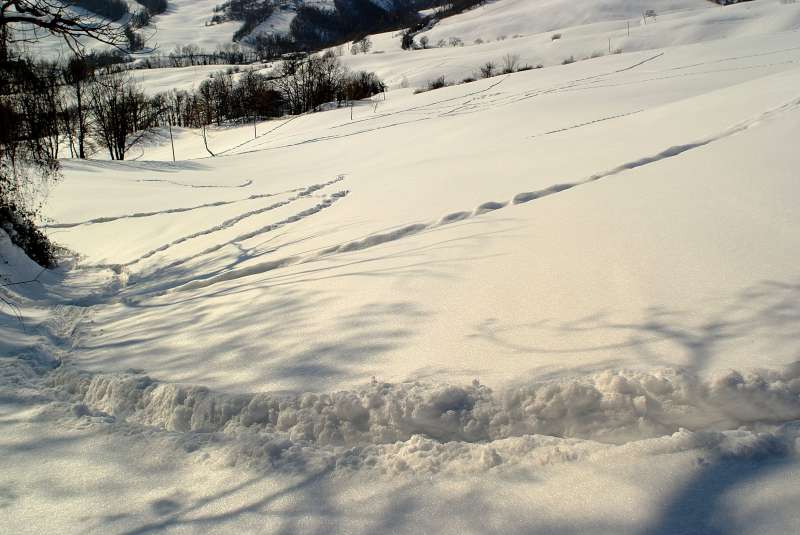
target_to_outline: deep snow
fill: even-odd
[[[796,208],[800,103],[800,6],[762,1],[721,8],[706,2],[663,2],[658,19],[624,44],[624,52],[557,67],[561,53],[617,37],[633,2],[602,2],[589,15],[548,25],[519,11],[556,9],[556,3],[501,0],[482,7],[493,15],[481,20],[474,11],[441,23],[432,32],[499,34],[527,24],[536,35],[459,48],[346,57],[351,67],[375,69],[397,84],[386,96],[343,109],[260,123],[256,140],[251,126],[212,129],[210,143],[220,157],[208,158],[196,131],[176,131],[177,164],[165,139],[152,140],[125,162],[63,160],[64,176],[47,205],[49,235],[73,251],[56,272],[41,272],[0,234],[0,277],[17,284],[0,289],[19,309],[0,308],[0,471],[0,530],[7,532],[285,532],[784,533],[797,531],[800,372],[798,357],[800,216]],[[522,45],[549,67],[416,94],[397,85],[445,73],[453,79]],[[192,84],[207,73],[149,71],[146,85]]]

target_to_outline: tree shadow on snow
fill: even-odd
[[[547,319],[517,324],[504,324],[491,317],[477,325],[470,337],[489,342],[506,353],[547,356],[548,360],[561,355],[564,361],[582,372],[590,372],[620,364],[642,364],[673,367],[676,363],[699,372],[708,369],[718,357],[724,357],[726,348],[736,344],[750,344],[757,359],[756,347],[765,354],[782,359],[800,359],[796,349],[797,326],[800,322],[800,283],[768,280],[753,285],[724,301],[697,303],[682,310],[671,310],[661,307],[651,307],[644,310],[640,321],[622,321],[614,318],[614,314],[603,311],[560,324]],[[597,363],[582,365],[579,360],[593,354],[609,357]],[[605,343],[569,343],[573,338],[610,340]],[[544,367],[532,371],[539,380],[550,377]],[[558,345],[531,342],[543,337],[558,341]],[[754,359],[753,367],[764,364]]]
[[[734,492],[742,486],[767,477],[789,465],[792,460],[782,452],[774,452],[752,458],[723,458],[717,461],[705,462],[696,474],[671,497],[655,520],[644,529],[640,531],[641,535],[732,535],[744,532],[746,527],[754,527],[758,524],[737,514],[731,499]],[[776,514],[780,514],[785,505],[772,503],[774,510],[769,513],[774,519]],[[750,526],[741,525],[744,519]],[[758,532],[756,528],[747,532]]]

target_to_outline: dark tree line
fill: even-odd
[[[166,11],[168,4],[167,0],[136,0],[139,4],[145,7],[147,11],[150,15],[155,15],[160,14]]]
[[[265,59],[256,49],[243,47],[235,43],[221,45],[212,51],[204,50],[193,44],[177,47],[167,55],[150,55],[130,63],[130,68],[143,68],[147,69],[169,67],[185,67],[199,65],[241,65],[248,64]]]
[[[127,3],[123,0],[72,0],[72,2],[66,2],[100,15],[111,20],[117,20],[129,13],[129,8]]]
[[[370,34],[403,28],[419,23],[418,5],[411,0],[395,0],[388,9],[383,9],[370,0],[334,0],[334,10],[305,5],[298,8],[297,13],[290,26],[290,34],[297,47],[306,50],[312,50],[356,40]]]
[[[384,91],[385,86],[374,73],[347,71],[332,53],[283,62],[277,75],[270,77],[251,70],[243,72],[221,71],[202,81],[194,92],[177,90],[148,97],[138,86],[127,71],[116,66],[97,66],[87,58],[75,57],[65,63],[36,62],[28,58],[21,58],[7,64],[15,68],[5,70],[2,105],[3,114],[2,143],[10,147],[26,142],[54,162],[59,157],[59,147],[68,149],[72,157],[86,158],[99,149],[105,149],[112,160],[123,160],[131,147],[151,129],[161,126],[201,127],[213,124],[218,125],[313,111],[322,104],[330,102],[340,103],[365,98]]]
[[[156,97],[161,100],[169,115],[164,117],[174,125],[199,128],[211,124],[221,125],[226,123],[304,113],[317,109],[320,105],[332,102],[338,104],[370,97],[385,91],[385,85],[375,74],[362,71],[348,72],[332,53],[283,62],[276,76],[270,77],[252,71],[236,74],[229,72],[219,72],[202,82],[194,92],[176,90]]]
[[[220,5],[217,5],[214,9],[215,13],[210,21],[214,24],[218,24],[226,21],[242,21],[242,26],[233,34],[233,40],[238,41],[247,36],[253,31],[258,24],[269,17],[274,11],[276,7],[273,0],[229,0]]]

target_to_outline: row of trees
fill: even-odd
[[[131,147],[153,128],[162,126],[201,127],[312,111],[324,103],[357,100],[385,91],[385,86],[374,73],[347,71],[332,52],[299,60],[284,61],[277,76],[269,77],[251,70],[239,73],[221,71],[202,81],[196,91],[175,90],[147,97],[132,78],[130,72],[113,66],[98,69],[84,58],[75,57],[65,64],[17,60],[0,105],[3,118],[3,143],[10,146],[28,141],[40,146],[51,162],[59,157],[59,148],[68,148],[72,157],[87,158],[96,150],[105,149],[112,160],[123,160]]]
[[[290,26],[290,36],[298,48],[305,50],[314,50],[351,41],[357,41],[367,35],[416,25],[420,19],[418,12],[419,8],[413,0],[399,0],[379,6],[371,0],[334,0],[334,9],[308,4],[304,4],[297,8],[297,13]]]
[[[169,67],[185,67],[199,65],[236,65],[249,64],[266,58],[254,47],[243,47],[236,43],[231,43],[220,45],[213,51],[204,50],[193,44],[189,44],[177,47],[166,55],[150,55],[139,59],[135,62],[129,62],[130,68],[143,68],[147,69]],[[281,54],[277,54],[269,57],[276,57]]]

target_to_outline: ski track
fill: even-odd
[[[224,150],[217,153],[217,156],[227,156],[229,152],[235,150],[260,139],[270,134],[286,125],[291,123],[296,120],[309,114],[313,112],[306,112],[301,114],[294,116],[286,120],[280,124],[263,133],[252,139],[247,140],[234,146]]]
[[[679,70],[697,67],[700,66],[709,65],[744,59],[762,57],[787,52],[800,51],[800,47],[791,47],[788,48],[776,50],[755,54],[740,56],[733,56],[706,62],[702,62],[680,66],[674,67],[668,70]]]
[[[589,87],[576,86],[563,89],[565,91],[583,91],[589,89],[594,89],[620,87],[639,84],[685,77],[706,75],[757,69],[796,64],[800,63],[800,59],[793,59],[780,62],[738,67],[732,67],[720,69],[668,75],[629,81],[613,83],[606,83],[602,85],[596,85]]]
[[[390,231],[371,235],[364,238],[333,246],[306,257],[295,256],[261,263],[244,268],[239,268],[201,280],[197,280],[175,287],[172,291],[194,290],[211,286],[215,284],[267,272],[293,264],[306,263],[337,254],[363,250],[456,222],[461,221],[510,206],[523,204],[540,199],[631,170],[678,156],[692,150],[697,149],[738,134],[776,116],[800,108],[800,99],[795,99],[785,104],[742,122],[715,135],[707,137],[691,143],[672,146],[653,155],[627,162],[604,172],[598,173],[576,182],[559,183],[539,190],[518,193],[509,201],[491,201],[483,203],[471,211],[461,211],[448,214],[434,222],[410,224]],[[208,251],[212,252],[222,247],[221,245]]]
[[[349,193],[348,189],[334,193],[316,205],[275,223],[263,227],[238,236],[232,240],[217,244],[202,251],[195,255],[175,261],[167,265],[163,269],[168,270],[182,265],[188,261],[217,251],[229,245],[238,243],[262,234],[279,229],[289,224],[297,222],[321,211],[331,206],[340,199],[345,197]],[[301,257],[289,257],[264,263],[256,266],[234,270],[221,275],[193,281],[183,284],[178,288],[189,289],[196,287],[204,287],[223,280],[229,280],[224,277],[238,278],[264,271],[268,271],[296,263],[300,261]]]
[[[57,229],[70,228],[86,225],[106,223],[125,219],[150,217],[159,215],[168,214],[182,213],[200,209],[216,207],[228,205],[255,200],[273,197],[295,192],[302,191],[302,188],[296,188],[276,193],[260,194],[252,195],[246,198],[238,199],[227,201],[219,201],[188,207],[175,208],[149,212],[141,212],[116,216],[107,216],[84,221],[65,223],[57,223],[42,226],[45,228]]]
[[[199,189],[211,188],[228,189],[235,189],[248,187],[253,184],[253,180],[248,180],[238,185],[211,185],[191,184],[174,181],[166,179],[140,179],[136,182],[161,182],[184,187]]]
[[[504,106],[547,95],[565,92],[615,87],[665,80],[676,77],[695,76],[724,72],[762,68],[798,63],[799,59],[782,62],[691,73],[677,74],[609,84],[608,77],[633,70],[664,56],[666,52],[660,52],[626,67],[573,80],[550,87],[535,89],[513,94],[496,93],[487,95],[489,91],[505,81],[510,75],[504,75],[501,80],[485,88],[469,93],[424,104],[332,126],[331,129],[341,128],[396,115],[414,112],[424,112],[421,117],[338,135],[328,135],[265,148],[262,144],[236,154],[241,154],[290,148],[307,144],[347,138],[380,130],[420,122],[434,118],[451,117],[479,112],[490,107]],[[740,56],[721,59],[711,63],[744,59],[792,51],[796,49],[786,49],[752,56]],[[702,65],[698,64],[670,68],[673,70]],[[243,143],[233,148],[238,148],[257,140],[253,139]],[[461,101],[451,106],[445,105],[456,100]],[[486,97],[500,97],[494,100]],[[609,120],[615,117],[600,120]]]
[[[599,123],[626,117],[646,111],[643,108],[635,111],[618,114],[576,124],[566,127],[530,136],[532,138],[536,138],[572,130]]]
[[[135,259],[125,263],[112,265],[102,264],[94,265],[89,267],[101,268],[105,267],[119,269],[132,266],[159,253],[196,238],[209,235],[231,227],[245,219],[282,207],[304,198],[308,198],[314,193],[324,188],[339,182],[345,179],[345,175],[341,175],[325,183],[315,184],[304,188],[296,195],[286,200],[240,214],[210,228],[179,238],[147,252]],[[268,231],[288,223],[296,221],[311,214],[305,214],[310,210],[318,211],[326,207],[347,194],[347,191],[334,193],[321,203],[310,209],[303,211],[280,222],[241,236],[233,240],[208,249],[200,254],[204,254],[218,250],[226,245],[252,237],[259,233]],[[182,264],[185,260],[177,262],[173,262],[169,267]],[[229,201],[228,204],[242,201]]]
[[[191,256],[171,262],[162,268],[166,270],[180,266],[191,260],[217,251],[229,245],[241,242],[262,234],[273,231],[311,216],[331,206],[336,202],[349,194],[349,190],[342,190],[325,197],[321,202],[311,207],[279,221],[237,236],[231,240],[216,244]],[[210,234],[222,229],[216,227],[175,241],[160,247],[131,262],[122,265],[126,267],[130,266],[189,239]],[[273,261],[270,269],[294,263],[294,259],[287,259],[283,261]],[[245,214],[244,217],[237,218],[237,222],[254,214]],[[286,202],[281,205],[289,204]]]
[[[462,115],[465,109],[475,113],[490,106],[505,105],[552,93],[557,93],[589,82],[598,83],[602,78],[629,71],[664,56],[663,51],[626,67],[619,69],[573,80],[553,87],[526,91],[520,94],[509,94],[498,100],[487,100],[486,96],[502,96],[503,93],[485,94],[508,79],[510,74],[505,75],[498,81],[482,89],[469,93],[391,112],[374,115],[370,117],[332,126],[331,129],[335,129],[402,114],[419,111],[426,112],[422,117],[355,131],[345,134],[321,136],[292,143],[269,147],[256,147],[240,152],[240,154],[289,148],[307,144],[351,137],[384,129],[423,121],[435,118]],[[451,106],[441,106],[454,101],[461,101]],[[242,146],[256,140],[250,140],[238,146]],[[443,111],[437,110],[436,106],[447,109]]]

